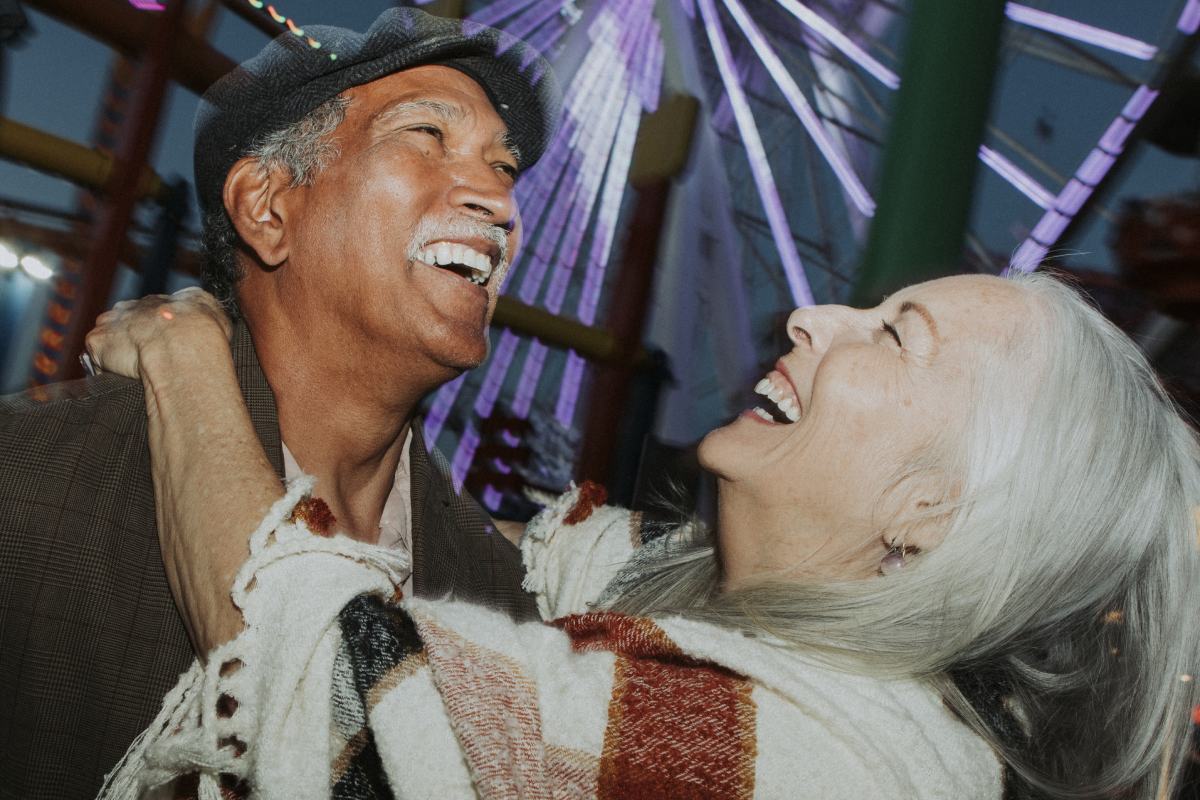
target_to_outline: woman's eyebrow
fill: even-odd
[[[936,342],[940,343],[940,338],[936,322],[927,308],[923,305],[919,303],[911,301],[906,301],[899,306],[898,316],[911,311],[917,314],[925,323],[930,330],[932,336]]]

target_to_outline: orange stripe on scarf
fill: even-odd
[[[652,620],[606,612],[567,617],[555,622],[570,636],[576,651],[608,650],[618,654],[601,759],[597,798],[632,800],[669,797],[684,800],[752,798],[756,752],[756,711],[749,681],[721,667],[686,656]]]

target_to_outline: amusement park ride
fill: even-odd
[[[1028,4],[989,0],[434,0],[426,10],[502,29],[548,54],[565,88],[565,120],[558,141],[517,187],[527,234],[495,317],[492,355],[483,367],[437,391],[426,408],[426,433],[488,507],[520,509],[520,490],[528,484],[557,488],[573,477],[600,478],[618,499],[632,501],[643,440],[687,441],[734,409],[769,346],[780,312],[816,301],[872,302],[899,285],[951,271],[1032,270],[1074,241],[1143,138],[1196,157],[1196,54],[1200,0],[1147,0],[1139,4],[1142,36],[1111,30],[1090,17],[1097,4],[1052,0]],[[189,189],[156,176],[147,165],[169,80],[197,94],[235,65],[206,40],[218,8],[229,11],[267,35],[290,35],[337,59],[279,0],[192,0],[0,0],[0,38],[19,35],[22,5],[83,31],[118,52],[91,146],[65,140],[0,116],[0,156],[70,180],[79,187],[77,208],[57,230],[31,224],[37,204],[0,195],[0,270],[37,271],[16,243],[55,250],[60,261],[32,367],[34,385],[76,376],[82,335],[109,301],[118,263],[142,270],[144,291],[161,291],[169,269],[196,274],[198,257],[180,238]],[[1140,290],[1155,313],[1194,322],[1200,314],[1200,211],[1194,198],[1130,205],[1113,239],[1122,277],[1099,276]],[[1026,93],[1019,82],[1032,73],[1051,85],[1098,87],[1079,103],[1105,122],[1090,135],[1035,109],[1020,110],[1037,136],[1080,143],[1075,151],[1050,164],[1036,138],[1005,130]],[[138,203],[155,203],[161,219],[155,228],[131,237]],[[996,219],[1023,232],[1015,247],[996,233]]]

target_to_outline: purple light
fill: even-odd
[[[586,361],[573,350],[568,353],[559,397],[556,405],[555,414],[556,420],[565,427],[569,427],[573,424],[576,407],[584,373]]]
[[[999,175],[1024,194],[1041,208],[1048,209],[1054,202],[1054,195],[1048,190],[1001,154],[984,145],[980,147],[979,154],[982,161]]]
[[[577,310],[578,319],[588,325],[594,324],[604,276],[610,256],[626,180],[631,163],[641,114],[635,104],[627,103],[616,135],[598,212],[584,285]]]
[[[586,222],[591,216],[599,198],[599,209],[585,276],[584,296],[597,278],[602,281],[641,114],[637,88],[630,89],[630,81],[614,80],[603,103],[593,104],[590,109],[614,108],[618,94],[611,88],[624,87],[623,109],[619,115],[605,114],[597,121],[581,126],[580,141],[575,146],[583,152],[570,213],[582,224],[566,229],[558,244],[556,267],[544,301],[546,309],[559,314],[586,230]],[[641,54],[643,71],[632,76],[632,86],[657,85],[661,77],[649,82],[645,70],[646,64],[661,70],[662,60],[654,52],[662,52],[657,26],[647,19],[631,34],[632,24],[624,31],[617,51],[610,54],[609,60],[618,62],[607,71],[628,76],[627,66],[634,54]],[[523,366],[512,410],[522,418],[529,413],[549,350],[541,342],[533,341]],[[565,402],[573,414],[582,373],[579,370],[564,373],[555,415],[565,412]],[[595,259],[598,252],[604,253],[598,276]],[[587,315],[589,323],[594,318],[594,305]],[[657,102],[657,91],[645,98]],[[581,312],[587,300],[581,296]]]
[[[1093,148],[1077,170],[1074,177],[1087,187],[1087,195],[1103,179],[1115,162],[1115,155],[1104,152],[1098,148]],[[1010,261],[1009,270],[1033,271],[1057,239],[1035,242],[1031,235],[1018,249]],[[1133,94],[1122,110],[1121,117],[1134,124],[1142,118],[1158,96],[1158,91],[1142,84]],[[1044,226],[1051,227],[1052,223],[1047,219],[1052,213],[1069,221],[1082,205],[1079,195],[1080,189],[1074,188],[1070,181],[1062,192],[1056,205],[1063,213],[1049,211],[1035,228],[1034,234]],[[1184,34],[1193,34],[1200,26],[1200,0],[1188,0],[1178,20],[1177,27]],[[1121,138],[1122,147],[1128,135],[1127,130]],[[1105,136],[1115,127],[1111,126]]]
[[[566,20],[560,16],[556,16],[530,36],[528,43],[531,49],[537,52],[548,53],[558,42],[570,27]],[[522,69],[528,66],[523,64]]]
[[[548,352],[548,347],[536,339],[531,342],[517,387],[512,406],[513,413],[520,418],[524,419],[528,417]]]
[[[1134,123],[1121,116],[1117,116],[1112,122],[1099,141],[1099,147],[1108,153],[1117,154],[1121,152],[1128,137],[1134,127]]]
[[[472,426],[467,425],[460,440],[451,465],[451,477],[456,491],[461,491],[462,486],[469,469],[475,453],[480,443],[480,435]]]
[[[429,447],[434,447],[458,395],[465,381],[466,375],[464,374],[441,387],[435,394],[429,411],[425,419],[424,431],[426,441]]]
[[[844,55],[889,88],[896,89],[901,84],[898,75],[876,60],[844,34],[835,26],[797,0],[777,0],[781,6],[792,14],[803,24],[811,29]]]
[[[519,445],[521,441],[519,437],[512,433],[507,429],[501,429],[500,434],[501,439],[508,447],[515,447]]]
[[[616,225],[640,120],[640,112],[636,104],[629,102],[626,106],[614,144],[607,175],[603,189],[583,286],[577,310],[577,317],[586,324],[593,324],[616,230]],[[577,353],[571,350],[568,354],[555,411],[555,418],[566,427],[572,426],[586,363]]]
[[[161,3],[154,0],[129,0],[130,4],[139,10],[146,11],[160,11],[165,9],[165,6]]]
[[[704,27],[740,132],[751,169],[785,273],[793,301],[798,306],[812,305],[814,301],[800,260],[753,115],[742,89],[724,33],[720,26],[712,0],[697,0]]]
[[[1104,177],[1115,161],[1115,156],[1097,148],[1093,148],[1075,174],[1083,183],[1094,186]]]
[[[470,21],[485,26],[496,27],[499,22],[538,2],[545,2],[549,5],[555,5],[554,0],[496,0],[496,2],[488,3],[469,17]]]
[[[1079,211],[1083,204],[1093,192],[1093,188],[1084,184],[1076,178],[1072,178],[1061,192],[1056,202],[1056,207],[1061,213],[1072,216]]]
[[[1154,46],[1131,37],[1109,31],[1023,5],[1011,2],[1006,5],[1006,13],[1009,19],[1019,24],[1056,34],[1081,42],[1094,45],[1108,50],[1142,60],[1151,60],[1157,55],[1158,49]]]
[[[485,375],[483,383],[474,403],[474,411],[479,416],[485,418],[491,415],[496,400],[502,387],[503,382],[508,366],[511,362],[519,341],[518,337],[506,328],[501,334],[499,343],[493,363],[502,364],[503,368],[489,369]]]
[[[1032,231],[1031,238],[1046,245],[1054,243],[1070,222],[1071,217],[1054,210],[1049,210],[1042,218]]]
[[[1177,29],[1185,34],[1190,35],[1196,32],[1200,26],[1200,0],[1189,0],[1181,15],[1177,24]]]
[[[1011,259],[1008,271],[1029,272],[1035,270],[1047,253],[1048,248],[1035,242],[1031,239],[1026,239],[1018,248]]]
[[[499,509],[503,499],[503,494],[489,484],[483,489],[481,500],[484,506],[490,511],[495,511]]]
[[[1143,85],[1136,90],[1122,110],[1121,115],[1130,120],[1136,122],[1142,118],[1158,96],[1160,92]]]
[[[642,0],[615,0],[603,7],[587,31],[592,44],[569,86],[564,107],[565,130],[556,139],[536,173],[528,177],[517,190],[528,229],[536,238],[520,261],[521,280],[509,285],[524,302],[533,303],[546,290],[543,306],[556,313],[560,311],[594,210],[600,205],[592,249],[609,252],[640,115],[639,102],[657,104],[663,60],[662,45],[651,4]],[[518,17],[506,27],[512,35],[535,35],[541,48],[559,39],[568,26],[555,13],[560,5],[500,0],[472,18],[480,22]],[[516,359],[518,336],[505,330],[489,363],[472,410],[479,416],[491,415],[512,364]],[[533,340],[525,354],[512,405],[513,413],[523,418],[529,414],[549,350],[543,343]],[[479,447],[479,433],[468,426],[457,446],[451,462],[452,478],[461,484]],[[627,146],[622,144],[627,114],[615,115],[608,110],[634,106]],[[504,495],[488,486],[483,493],[484,504],[494,508]],[[444,402],[440,392],[430,413],[445,417]],[[616,203],[609,202],[608,192],[609,180],[618,186]],[[520,440],[504,431],[505,440],[513,444]]]
[[[513,22],[506,27],[507,31],[519,39],[525,40],[530,33],[537,29],[540,25],[553,16],[562,16],[558,13],[563,6],[552,2],[544,2],[530,7]]]
[[[855,206],[866,218],[874,215],[876,204],[826,130],[823,124],[782,62],[738,0],[723,0],[724,4],[752,46],[755,52],[787,100]]]

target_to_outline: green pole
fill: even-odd
[[[860,272],[850,302],[864,307],[878,303],[885,295],[903,286],[955,272],[960,264],[978,160],[977,152],[985,129],[1004,20],[1004,0],[913,0],[899,88],[885,151],[877,212],[871,227]]]

